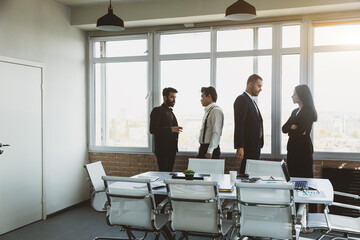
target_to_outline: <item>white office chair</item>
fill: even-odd
[[[106,207],[107,199],[105,191],[105,187],[104,183],[102,179],[102,176],[106,176],[106,174],[102,165],[101,161],[100,161],[88,164],[84,166],[87,172],[89,178],[94,190],[91,195],[91,204],[93,208],[97,211],[106,211]]]
[[[360,235],[360,217],[353,217],[331,214],[329,214],[329,206],[334,206],[338,207],[351,209],[356,210],[360,212],[360,206],[357,206],[335,202],[332,203],[332,204],[325,206],[324,213],[309,213],[307,221],[307,227],[315,230],[319,229],[324,230],[322,235],[318,238],[319,240],[327,236],[336,238],[340,236],[335,233],[342,233],[344,238],[352,238],[347,234],[353,234],[358,235],[356,239],[359,239]],[[360,201],[360,196],[341,192],[335,192],[333,194],[345,197],[349,197]]]
[[[245,171],[246,175],[247,174],[251,177],[271,177],[269,176],[280,178],[285,178],[281,165],[281,162],[277,161],[271,161],[257,160],[247,159]]]
[[[293,185],[287,182],[267,183],[253,183],[237,182],[236,184],[238,204],[241,214],[240,219],[239,236],[244,237],[277,238],[275,239],[298,239],[300,232],[303,227],[301,222],[302,218],[305,213],[305,205],[301,204],[298,211],[298,216],[296,213],[293,197]]]
[[[167,187],[168,195],[170,202],[170,207],[171,215],[170,224],[173,231],[179,231],[183,233],[179,239],[180,240],[184,238],[188,239],[189,235],[210,237],[217,238],[230,238],[232,225],[232,221],[223,218],[220,200],[219,201],[217,181],[191,181],[170,179],[166,179],[165,182]]]
[[[205,159],[193,158],[189,158],[188,167],[188,169],[194,170],[196,173],[213,174],[224,174],[225,159]]]
[[[135,240],[136,238],[132,232],[133,231],[144,231],[144,240],[149,232],[153,232],[155,235],[155,240],[159,240],[161,232],[164,235],[165,239],[173,239],[173,237],[166,225],[169,216],[166,214],[162,214],[156,207],[151,185],[151,179],[120,177],[102,176],[106,187],[106,192],[109,202],[107,214],[107,223],[112,226],[115,225],[120,226],[126,231],[129,240]],[[124,239],[122,238],[114,238],[98,237],[94,239]]]

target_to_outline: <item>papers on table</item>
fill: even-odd
[[[266,176],[256,176],[256,177],[261,179],[263,181],[285,181],[285,178],[284,177],[280,177]],[[250,176],[253,177],[255,176]]]
[[[158,180],[160,178],[157,176],[152,176],[140,175],[138,176],[134,176],[134,178],[149,179],[151,179],[151,182],[154,182]]]
[[[234,188],[234,185],[230,184],[219,184],[218,189],[219,192],[232,192]]]
[[[162,181],[154,181],[156,182],[152,182],[151,185],[153,190],[161,189],[162,188],[166,186],[166,184]]]

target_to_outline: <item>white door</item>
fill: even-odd
[[[8,62],[4,61],[5,57],[0,57],[0,143],[5,144],[9,144],[10,146],[0,148],[3,152],[0,156],[0,235],[4,233],[41,219],[42,219],[42,197],[43,191],[42,182],[42,92],[41,88],[42,80],[42,68],[38,66],[19,64],[22,61]]]

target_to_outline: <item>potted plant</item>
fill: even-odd
[[[189,170],[184,170],[183,172],[185,176],[185,179],[188,180],[193,180],[194,175],[195,173],[195,171],[191,170],[187,169]]]

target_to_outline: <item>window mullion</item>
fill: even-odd
[[[211,46],[210,53],[210,85],[214,86],[216,89],[216,62],[217,60],[215,56],[217,43],[217,30],[211,28],[210,32],[211,34],[211,43],[210,48]]]
[[[107,114],[106,93],[106,63],[102,63],[100,66],[100,75],[101,83],[100,82],[101,89],[101,145],[106,147],[107,143],[107,136],[106,138],[107,133],[106,128],[107,130],[106,119]],[[106,42],[104,41],[102,42],[101,43],[101,57],[105,57],[106,55]]]
[[[274,26],[273,31],[273,76],[272,87],[273,91],[272,98],[272,130],[272,155],[276,158],[280,158],[281,152],[281,110],[281,101],[282,91],[281,86],[282,80],[281,65],[282,67],[281,60],[282,56],[281,52],[282,36],[281,25],[278,24]]]
[[[253,45],[255,50],[259,49],[258,48],[258,28],[256,27],[254,28],[253,29],[254,32],[253,37]],[[254,56],[253,57],[253,71],[254,73],[258,73],[258,56],[256,55]]]

